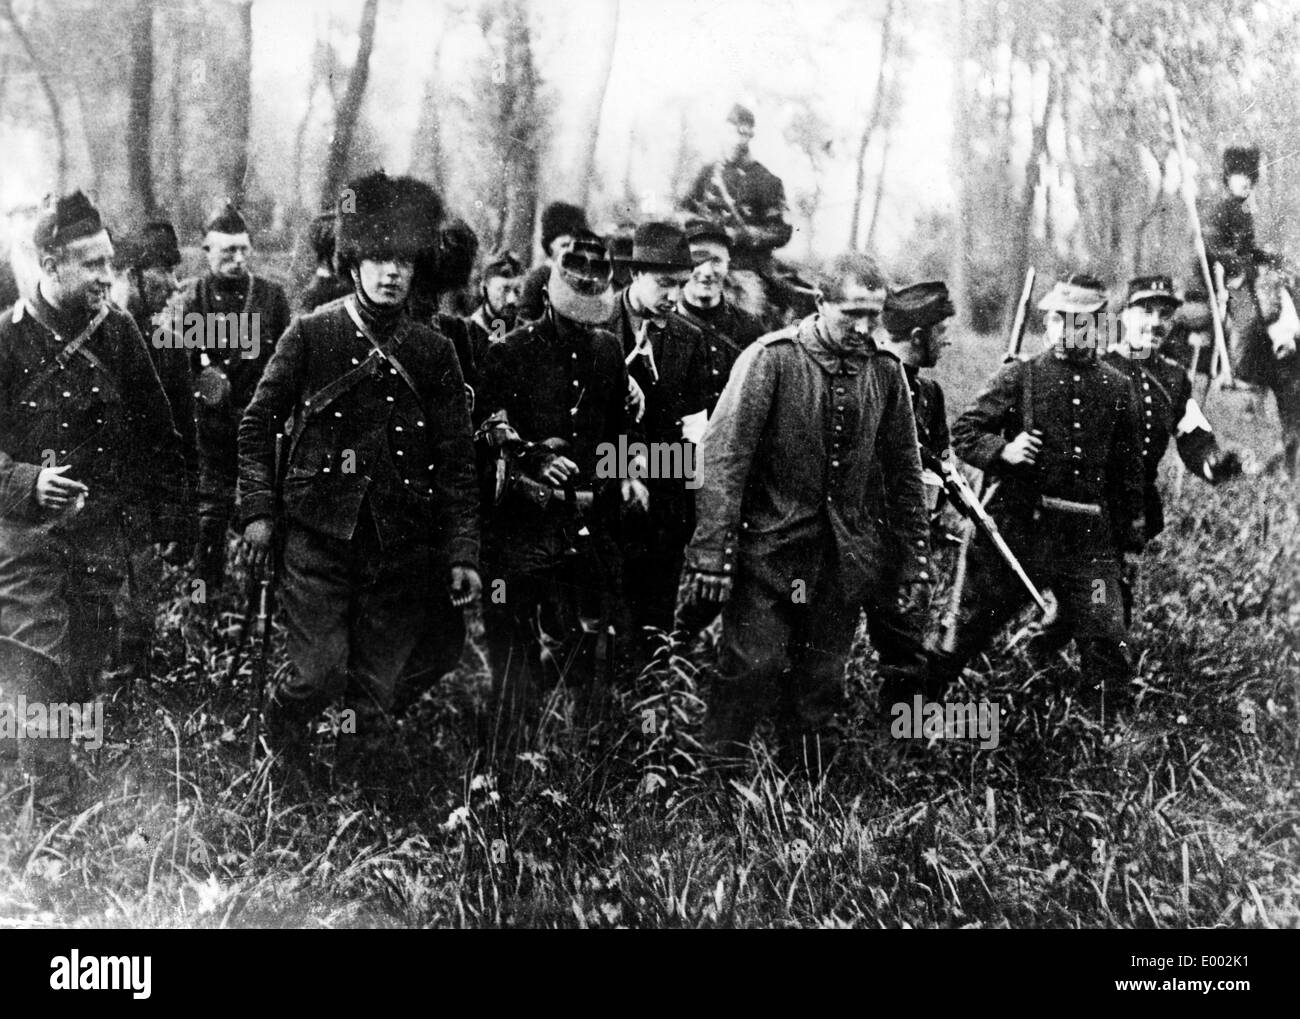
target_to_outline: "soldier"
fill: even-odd
[[[489,345],[500,340],[515,328],[519,302],[519,295],[523,272],[522,261],[512,252],[504,250],[490,257],[481,272],[481,300],[468,320],[471,345],[476,364],[482,365]]]
[[[309,228],[308,236],[316,261],[316,267],[311,281],[300,296],[299,309],[301,313],[307,313],[322,305],[352,293],[352,287],[338,276],[334,263],[335,249],[334,224],[335,217],[332,209],[322,212],[314,218]]]
[[[1226,192],[1215,205],[1206,222],[1205,241],[1208,258],[1212,269],[1215,262],[1220,262],[1229,278],[1245,271],[1253,281],[1253,268],[1256,262],[1268,257],[1256,248],[1254,220],[1251,201],[1259,176],[1260,151],[1254,147],[1228,147],[1223,155],[1223,182]]]
[[[175,271],[182,259],[175,230],[170,222],[158,220],[144,223],[138,231],[124,238],[117,252],[117,263],[125,269],[130,289],[126,308],[143,336],[173,413],[173,419],[181,439],[190,491],[197,491],[198,463],[195,416],[194,379],[185,351],[165,348],[153,342],[156,334],[161,337],[159,316],[180,287]]]
[[[682,204],[685,212],[725,224],[730,239],[734,269],[764,272],[770,268],[773,250],[787,244],[792,234],[792,228],[785,218],[788,212],[783,184],[780,179],[751,157],[750,144],[755,132],[755,118],[750,110],[738,104],[729,111],[727,121],[733,132],[730,152],[727,158],[704,166]]]
[[[934,368],[947,344],[948,319],[956,313],[946,286],[941,280],[913,284],[889,292],[881,306],[882,349],[898,358],[903,367],[913,409],[931,537],[936,534],[940,498],[943,491],[939,464],[951,454],[949,430],[943,391],[937,380],[920,374],[921,368]],[[927,665],[923,644],[929,607],[927,603],[905,601],[896,596],[900,585],[889,579],[887,570],[885,581],[865,606],[871,641],[879,656],[883,681],[878,700],[883,714],[888,714],[894,704],[924,693]],[[874,286],[884,287],[884,278],[876,270],[867,274]],[[882,488],[878,477],[869,488],[877,492]],[[895,560],[899,552],[885,557],[887,562]]]
[[[706,383],[707,409],[712,412],[740,352],[765,332],[762,322],[726,297],[726,286],[730,269],[731,238],[719,224],[697,219],[687,223],[685,230],[694,267],[690,278],[684,286],[676,310],[678,314],[702,332],[706,356]]]
[[[1132,675],[1121,593],[1122,553],[1140,551],[1143,544],[1143,473],[1138,405],[1127,376],[1097,357],[1097,320],[1107,300],[1102,286],[1094,277],[1077,274],[1056,285],[1040,302],[1051,347],[1034,358],[1005,365],[952,427],[954,448],[961,458],[1000,484],[988,507],[1010,548],[1039,586],[1050,586],[1057,600],[1061,624],[1039,633],[1029,644],[1035,655],[1056,651],[1073,636],[1079,647],[1083,674],[1106,694],[1122,700]],[[1024,591],[982,534],[971,547],[969,574],[959,612],[960,629],[954,650],[931,657],[931,692],[938,697],[1003,624],[1025,605]]]
[[[645,627],[671,631],[685,547],[694,528],[694,492],[698,479],[695,445],[687,435],[692,417],[703,417],[709,403],[710,365],[703,333],[673,312],[695,265],[684,233],[673,224],[650,222],[637,227],[628,264],[633,280],[620,294],[606,327],[618,338],[631,376],[646,397],[642,428],[656,467],[647,485],[650,496],[647,512],[624,517],[621,545],[625,553],[623,590],[629,622],[639,636]]]
[[[205,275],[187,281],[166,315],[169,329],[188,328],[194,322],[216,322],[215,316],[235,316],[241,330],[258,337],[257,347],[249,351],[236,344],[221,349],[211,346],[189,352],[191,370],[197,382],[197,436],[199,467],[199,538],[195,570],[210,592],[224,580],[228,529],[233,511],[237,472],[237,432],[240,421],[280,335],[288,328],[291,312],[283,287],[252,273],[249,264],[253,249],[247,223],[229,202],[207,223],[203,246],[210,270]],[[173,336],[174,346],[183,345]]]
[[[883,288],[849,275],[827,286],[819,313],[750,345],[740,356],[702,440],[702,485],[697,496],[698,525],[686,553],[690,598],[723,604],[720,677],[710,697],[705,739],[716,751],[731,753],[748,740],[757,722],[783,700],[795,710],[780,732],[786,763],[828,761],[835,742],[827,724],[843,701],[842,679],[862,606],[882,585],[881,563],[887,543],[899,555],[889,578],[905,602],[922,604],[930,581],[928,539],[913,417],[905,376],[895,357],[877,350],[869,333],[885,296]],[[885,489],[878,498],[867,488],[873,475]],[[886,525],[878,525],[872,507],[882,503]]]
[[[98,671],[115,647],[119,606],[128,580],[130,556],[143,541],[159,543],[169,558],[177,561],[194,533],[180,442],[166,398],[135,321],[108,301],[113,246],[97,210],[81,192],[62,197],[38,219],[33,236],[41,273],[36,291],[0,320],[0,386],[5,394],[0,423],[0,633],[52,658],[68,683],[66,690],[26,691],[31,699],[84,700],[98,693]]]
[[[602,241],[590,234],[580,236],[553,268],[541,319],[518,328],[487,349],[481,405],[486,412],[480,435],[498,457],[495,508],[485,525],[485,559],[488,565],[488,591],[484,612],[498,721],[511,734],[536,703],[545,674],[552,680],[573,669],[575,686],[589,680],[598,639],[583,639],[600,625],[607,636],[617,582],[617,549],[611,536],[622,503],[646,501],[645,485],[631,477],[597,476],[602,444],[608,450],[637,435],[635,419],[626,407],[627,371],[618,341],[603,328],[615,306],[609,283],[613,269]]]
[[[398,698],[398,678],[425,645],[435,645],[445,666],[455,663],[463,643],[462,609],[479,595],[478,534],[471,434],[458,361],[449,340],[409,314],[407,303],[417,265],[430,265],[443,206],[436,192],[417,180],[374,173],[349,184],[349,206],[340,205],[336,229],[340,270],[353,280],[354,294],[296,320],[280,341],[240,425],[240,506],[246,554],[253,569],[264,569],[275,537],[283,542],[282,600],[293,672],[274,692],[269,729],[290,753],[300,752],[305,722],[340,695],[358,717],[357,734],[368,742]],[[280,520],[273,520],[276,484],[275,435],[291,416]]]
[[[521,320],[532,321],[540,317],[545,309],[544,295],[549,286],[553,267],[564,253],[572,248],[575,238],[581,234],[590,232],[585,212],[575,205],[557,201],[548,205],[541,216],[541,245],[544,256],[543,261],[531,269],[524,280],[518,313]]]

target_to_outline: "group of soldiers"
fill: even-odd
[[[781,182],[748,154],[755,118],[740,106],[727,119],[737,139],[729,157],[702,170],[677,219],[641,223],[617,257],[577,207],[557,202],[542,214],[543,261],[530,270],[509,250],[483,258],[468,314],[448,311],[471,277],[477,241],[423,181],[374,173],[353,180],[310,231],[319,266],[292,315],[284,289],[253,271],[251,232],[236,208],[223,206],[202,237],[209,271],[181,284],[179,239],[169,223],[149,221],[114,243],[99,213],[80,192],[56,200],[35,225],[40,283],[0,320],[0,628],[5,674],[30,700],[77,701],[100,691],[106,657],[144,653],[170,561],[210,594],[223,583],[232,546],[252,575],[273,575],[289,660],[266,705],[269,744],[287,760],[304,760],[322,710],[340,702],[357,713],[356,746],[383,743],[386,722],[458,664],[466,637],[466,611],[480,604],[494,692],[479,737],[516,750],[536,723],[541,698],[559,682],[583,689],[653,663],[663,647],[681,649],[721,616],[717,678],[709,690],[704,743],[724,757],[740,753],[764,718],[773,722],[784,761],[819,767],[836,752],[847,656],[862,616],[879,659],[881,709],[916,696],[937,700],[1027,601],[1025,586],[988,532],[972,540],[956,640],[940,651],[925,642],[939,568],[935,521],[956,458],[983,472],[996,529],[1032,583],[1052,591],[1057,608],[1029,642],[1036,656],[1077,642],[1087,690],[1122,703],[1135,673],[1128,637],[1131,563],[1164,523],[1156,469],[1172,438],[1190,472],[1213,484],[1241,472],[1240,458],[1219,448],[1182,368],[1159,351],[1180,299],[1169,275],[1140,276],[1126,286],[1119,345],[1099,350],[1096,326],[1109,301],[1101,280],[1074,273],[1040,300],[1047,340],[1041,354],[1010,360],[950,426],[942,388],[926,373],[941,357],[955,308],[942,281],[894,285],[867,256],[845,256],[817,283],[815,312],[775,328],[737,306],[732,276],[772,271],[772,253],[789,239]],[[177,331],[192,316],[260,316],[260,347],[187,345]],[[109,300],[116,265],[131,284],[124,310]]]

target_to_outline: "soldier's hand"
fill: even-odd
[[[269,558],[273,536],[273,526],[270,518],[262,518],[251,522],[245,528],[239,550],[240,557],[249,569],[258,572],[264,569]]]
[[[482,587],[481,578],[477,571],[472,568],[461,566],[452,566],[450,573],[450,586],[452,605],[458,608],[464,607],[474,602],[479,598]]]
[[[702,572],[697,571],[693,573],[690,586],[690,594],[695,601],[713,604],[722,604],[730,598],[733,582],[731,577],[727,575]]]
[[[1033,465],[1042,447],[1041,433],[1031,433],[1022,431],[1015,439],[1005,445],[1000,454],[1002,460],[1011,466]]]
[[[621,483],[621,496],[625,504],[639,506],[642,511],[648,511],[650,495],[647,487],[642,481],[635,479],[624,479]]]
[[[576,476],[578,472],[578,467],[575,462],[564,456],[557,455],[548,462],[539,472],[541,479],[548,484],[557,487],[561,487],[566,484],[570,477]]]
[[[38,505],[45,509],[60,511],[66,508],[80,496],[84,497],[89,491],[86,485],[62,475],[69,470],[71,465],[45,468],[40,471],[35,486],[35,494]]]
[[[640,422],[644,416],[645,406],[645,398],[644,393],[635,379],[629,376],[628,381],[628,392],[626,398],[626,410],[633,415],[634,422]]]

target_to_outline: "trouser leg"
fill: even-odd
[[[1064,622],[1079,647],[1081,669],[1087,686],[1099,684],[1113,697],[1123,697],[1134,674],[1124,616],[1120,565],[1117,559],[1099,559],[1085,566],[1060,572],[1052,581]]]
[[[1282,433],[1286,467],[1291,476],[1295,477],[1300,466],[1300,354],[1278,362],[1274,391]]]
[[[786,766],[805,767],[815,772],[829,762],[839,743],[834,719],[844,708],[844,673],[860,616],[857,602],[849,602],[837,588],[818,595],[799,611],[790,647],[791,716],[783,730],[782,749]]]
[[[877,652],[881,679],[880,704],[884,707],[924,692],[926,684],[927,660],[923,644],[928,606],[901,600],[897,587],[873,592],[866,605],[866,616],[870,641]]]

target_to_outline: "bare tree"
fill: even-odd
[[[126,131],[128,186],[135,216],[153,215],[156,207],[152,178],[152,104],[153,82],[153,0],[136,0],[131,12],[129,37],[131,50],[131,69],[128,119]]]
[[[576,175],[578,203],[585,208],[589,203],[595,171],[595,161],[604,104],[612,69],[619,29],[620,9],[619,0],[599,3],[600,10],[607,13],[599,33],[584,31],[584,45],[589,41],[597,56],[598,62],[595,73],[596,87],[581,96],[578,116],[580,145]]]
[[[228,134],[233,150],[228,162],[225,185],[228,198],[237,204],[242,204],[247,188],[249,143],[251,128],[252,7],[252,0],[240,0],[235,6],[238,27],[235,74],[230,84],[228,115],[229,130]]]
[[[60,194],[66,189],[69,169],[67,136],[61,104],[52,84],[49,67],[35,48],[30,37],[14,12],[12,0],[0,0],[0,11],[8,21],[20,46],[34,69],[49,109],[54,128],[57,154],[56,188]]]
[[[850,249],[856,248],[859,234],[860,217],[865,193],[866,156],[871,141],[881,122],[888,65],[890,61],[891,41],[896,0],[888,0],[881,25],[881,37],[877,73],[871,110],[859,140],[856,158],[856,176],[855,195],[851,217],[849,244]]]
[[[344,95],[339,103],[325,171],[321,188],[321,204],[333,202],[343,184],[348,167],[348,161],[368,80],[370,59],[373,50],[377,18],[378,0],[366,0],[361,19],[356,59],[353,64]]]

